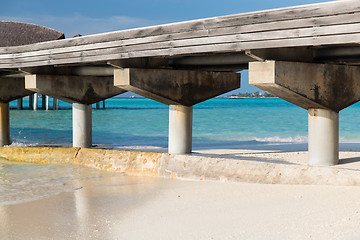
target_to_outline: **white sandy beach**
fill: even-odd
[[[210,182],[169,180],[150,178],[107,175],[104,172],[104,177],[73,182],[78,189],[43,199],[11,205],[0,205],[1,240],[30,239],[171,239],[330,239],[360,239],[360,187],[318,186],[283,185],[269,185],[263,184]]]
[[[360,239],[360,186],[352,186],[265,184],[240,182],[174,180],[158,178],[128,176],[102,171],[90,177],[86,171],[80,171],[79,176],[71,182],[72,189],[56,195],[26,202],[0,205],[0,240],[35,239],[127,239],[131,240],[152,239],[217,239],[221,240],[226,239],[320,239]],[[301,166],[307,164],[306,144],[263,146],[257,149],[195,149],[193,155],[246,161],[254,161],[262,163],[272,163],[283,167],[297,165]],[[340,148],[340,165],[323,168],[348,169],[355,173],[360,170],[360,143],[341,143]],[[91,175],[97,170],[90,170]]]

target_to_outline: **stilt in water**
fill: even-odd
[[[46,106],[46,102],[45,104],[46,99],[46,95],[43,95],[42,93],[42,110],[45,110]]]
[[[29,95],[29,110],[33,110],[33,104],[34,94],[30,94],[32,95]]]
[[[19,98],[18,100],[17,98],[17,108],[18,110],[22,110],[23,108],[23,98]]]
[[[35,93],[34,95],[33,104],[34,102],[33,106],[33,110],[37,110],[38,106],[38,93]]]
[[[53,110],[58,110],[59,108],[59,100],[55,98],[53,98]]]
[[[49,96],[46,96],[46,110],[49,110]]]

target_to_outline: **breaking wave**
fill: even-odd
[[[256,138],[255,139],[256,141],[261,142],[281,143],[307,143],[308,141],[308,137],[306,136],[302,136],[288,137],[282,138],[284,137],[273,136],[275,137]]]

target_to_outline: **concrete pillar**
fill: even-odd
[[[9,145],[10,143],[10,136],[9,132],[10,128],[9,123],[9,103],[6,103],[0,102],[0,146]]]
[[[169,129],[168,150],[169,154],[182,154],[191,153],[192,149],[192,130],[193,110],[193,106],[189,107],[181,105],[169,105]]]
[[[18,98],[17,101],[17,108],[18,110],[22,110],[23,108],[23,99],[22,98]]]
[[[29,109],[32,110],[33,110],[33,104],[34,94],[30,94],[32,95],[29,95]]]
[[[92,144],[92,105],[87,105],[78,103],[74,103],[72,104],[73,114],[73,147],[78,147],[91,148]]]
[[[53,98],[53,110],[58,110],[59,108],[59,100],[55,98]]]
[[[105,100],[102,101],[103,105],[102,103],[103,106],[103,109],[105,109]]]
[[[46,106],[46,102],[45,104],[46,99],[46,95],[43,95],[42,93],[42,110],[45,110]]]
[[[33,106],[33,110],[37,110],[38,106],[38,93],[34,93]]]
[[[49,110],[49,96],[46,96],[46,110]]]
[[[100,109],[100,102],[96,102],[96,109]]]
[[[321,166],[327,166],[334,165],[338,164],[339,158],[339,113],[334,111],[323,109],[308,109],[308,141],[309,163],[310,165]]]

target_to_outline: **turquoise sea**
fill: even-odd
[[[194,106],[193,133],[193,148],[208,147],[220,148],[269,143],[307,143],[307,111],[283,100],[275,98],[250,99],[236,99],[216,98],[201,103]],[[167,145],[168,127],[168,106],[148,99],[140,98],[114,98],[106,100],[106,109],[93,109],[93,143],[101,147],[110,147],[153,146],[166,149]],[[16,110],[16,100],[10,104],[11,139],[14,145],[57,145],[70,146],[72,141],[72,116],[71,105],[60,101],[60,110],[39,110],[35,111],[29,110]],[[360,141],[360,111],[360,104],[355,104],[340,112],[340,140],[345,141]],[[28,106],[27,100],[24,98],[24,107]]]
[[[193,150],[204,148],[215,148],[271,149],[285,147],[286,149],[307,150],[307,111],[280,99],[225,99],[215,98],[194,106],[193,137]],[[130,148],[160,151],[166,151],[168,131],[168,106],[143,98],[114,98],[106,101],[106,109],[93,109],[93,143],[98,147],[126,149]],[[0,211],[2,205],[14,204],[43,198],[67,191],[74,191],[82,186],[73,184],[83,179],[104,177],[105,173],[92,169],[61,165],[44,165],[8,162],[0,158]],[[60,110],[16,110],[16,102],[12,102],[10,113],[12,146],[54,145],[67,146],[72,146],[72,114],[71,105],[64,102],[60,103]],[[360,141],[360,104],[356,104],[340,112],[340,134],[342,141]],[[23,106],[28,106],[27,98]]]

